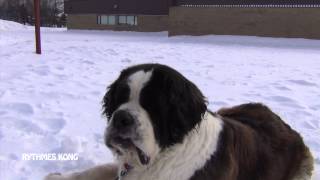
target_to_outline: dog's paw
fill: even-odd
[[[45,180],[65,180],[65,179],[62,175],[61,173],[51,173],[47,175],[44,179]]]

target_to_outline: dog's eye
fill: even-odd
[[[117,104],[121,104],[126,102],[127,100],[128,102],[130,91],[130,87],[129,89],[128,85],[120,85],[117,87],[116,94],[116,98]]]

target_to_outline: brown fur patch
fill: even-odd
[[[207,180],[211,179],[220,180],[292,180],[302,174],[311,174],[313,161],[308,160],[312,157],[308,149],[304,144],[303,140],[299,134],[293,130],[278,116],[267,107],[261,104],[246,104],[230,108],[223,108],[216,113],[221,116],[224,122],[224,127],[219,140],[219,146],[217,151],[203,169],[197,171],[191,179],[194,180]],[[309,171],[298,174],[299,171]]]

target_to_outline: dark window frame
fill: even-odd
[[[97,24],[100,25],[117,26],[137,26],[138,24],[138,17],[137,15],[119,15],[113,14],[103,15],[99,14],[101,15],[97,15]],[[113,24],[109,24],[109,16],[114,16],[115,18],[115,23]],[[102,17],[105,16],[107,17],[107,22],[108,20],[107,24],[103,24],[102,21]],[[119,18],[121,17],[119,16],[124,16],[125,18],[125,23],[120,23]],[[134,19],[133,24],[128,23],[128,17],[133,17]]]

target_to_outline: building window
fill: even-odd
[[[121,15],[117,16],[113,15],[99,15],[97,18],[97,23],[103,25],[129,25],[133,26],[137,25],[137,16],[131,16]]]
[[[137,16],[129,16],[121,15],[119,16],[118,17],[118,23],[116,24],[123,25],[130,25],[134,26],[132,25],[137,25]]]
[[[101,24],[108,24],[108,16],[101,16]]]
[[[119,16],[119,20],[118,24],[126,24],[126,16]]]
[[[116,16],[112,15],[100,15],[102,16],[98,16],[98,24],[107,25],[115,25],[116,23]]]
[[[127,24],[132,25],[136,25],[136,17],[134,16],[127,16]]]
[[[116,23],[116,17],[114,16],[108,16],[108,23],[111,25],[115,25]]]

